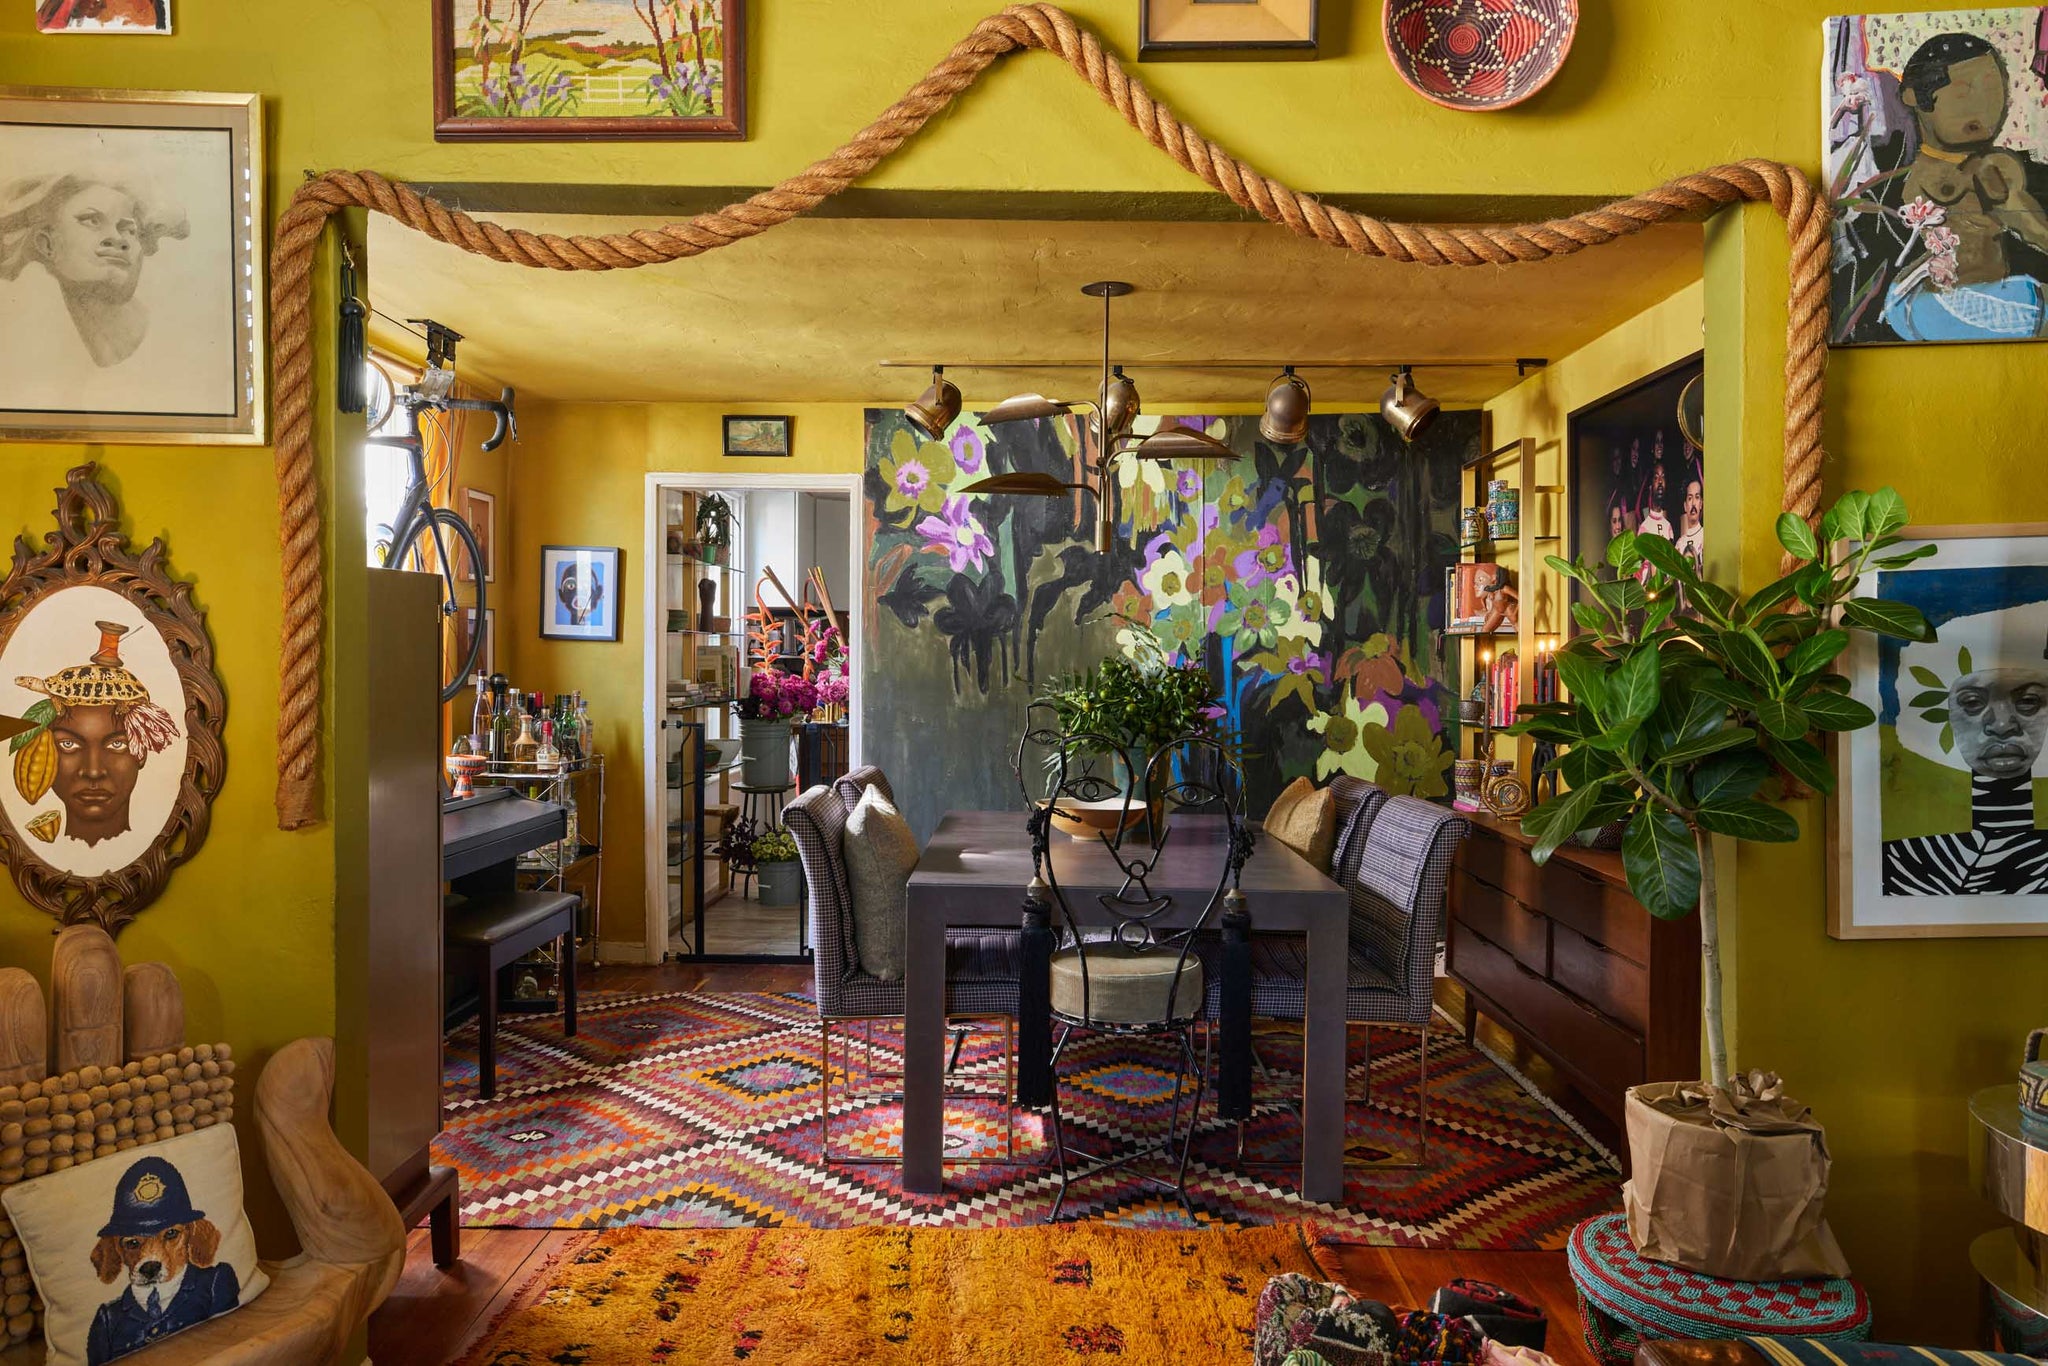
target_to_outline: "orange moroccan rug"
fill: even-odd
[[[1268,1278],[1283,1271],[1320,1274],[1298,1225],[1185,1233],[1075,1224],[1051,1228],[987,1230],[894,1229],[608,1230],[587,1235],[534,1274],[461,1361],[463,1366],[529,1366],[570,1361],[582,1366],[643,1366],[647,1363],[892,1363],[1039,1366],[1097,1356],[1187,1366],[1248,1361],[1256,1301]]]

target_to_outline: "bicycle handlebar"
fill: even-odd
[[[518,439],[514,407],[515,393],[512,387],[505,386],[498,400],[470,400],[451,398],[441,401],[446,408],[474,411],[488,411],[494,415],[495,425],[492,435],[481,443],[481,450],[494,452],[509,436],[515,443]]]

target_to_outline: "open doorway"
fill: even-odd
[[[808,786],[838,778],[858,764],[861,751],[858,660],[850,643],[859,639],[858,476],[656,473],[647,478],[646,580],[646,734],[657,738],[646,766],[647,958],[766,963],[807,961],[812,953],[799,878],[774,841],[785,801]],[[772,669],[818,681],[836,670],[849,690],[842,700],[827,687],[810,718],[787,723],[772,715],[746,728],[737,711],[751,674]]]

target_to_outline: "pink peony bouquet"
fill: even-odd
[[[744,720],[786,720],[807,714],[819,704],[819,689],[809,679],[768,668],[760,668],[751,673],[747,696],[737,703],[738,715]]]
[[[816,694],[820,704],[831,706],[844,706],[848,703],[850,691],[847,675],[841,671],[836,670],[820,675],[816,682]]]

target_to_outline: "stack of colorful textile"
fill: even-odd
[[[1456,1279],[1433,1294],[1428,1310],[1397,1311],[1384,1304],[1355,1297],[1343,1287],[1293,1272],[1270,1279],[1257,1307],[1254,1349],[1254,1366],[1553,1366],[1543,1353],[1548,1323],[1540,1308],[1501,1286],[1465,1278]]]

